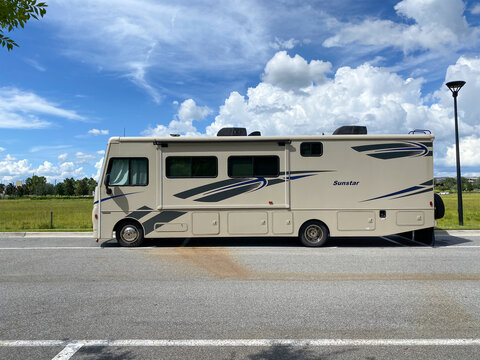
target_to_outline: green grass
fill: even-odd
[[[468,193],[463,193],[462,200],[463,198],[463,208],[464,226],[459,226],[458,223],[457,197],[456,193],[445,195],[441,195],[445,205],[445,216],[441,219],[437,220],[438,224],[437,229],[480,229],[480,193],[470,192]]]
[[[93,205],[93,198],[56,198],[49,197],[45,198],[27,198],[0,200],[0,231],[92,231],[91,213]],[[53,228],[51,227],[50,214],[53,211]]]

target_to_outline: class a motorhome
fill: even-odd
[[[94,235],[96,239],[109,239],[115,236],[121,246],[139,246],[147,238],[256,237],[298,237],[305,246],[322,246],[329,237],[356,237],[404,234],[426,244],[433,244],[436,219],[443,216],[443,204],[433,191],[433,146],[434,136],[428,133],[401,135],[367,135],[365,127],[342,127],[332,135],[304,136],[261,136],[257,131],[248,136],[243,128],[223,128],[216,137],[114,137],[109,140],[99,184],[96,190],[92,215]]]

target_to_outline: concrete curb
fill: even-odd
[[[56,237],[54,238],[61,237],[72,237],[89,238],[93,238],[93,232],[0,232],[0,238],[35,238]]]
[[[440,236],[444,236],[448,235],[453,236],[480,236],[480,230],[435,230],[435,235]]]

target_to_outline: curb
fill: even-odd
[[[28,238],[61,237],[92,238],[93,238],[93,232],[0,232],[0,238]]]
[[[442,236],[450,235],[451,236],[480,236],[480,230],[435,230],[435,235]]]

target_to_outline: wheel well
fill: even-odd
[[[327,235],[328,237],[330,233],[329,228],[323,221],[316,219],[312,219],[305,221],[300,227],[298,232],[298,236],[301,236],[302,229],[304,228],[306,224],[313,222],[319,223],[323,225],[326,229],[327,231]]]
[[[116,234],[118,231],[124,224],[128,223],[132,223],[136,225],[143,230],[144,235],[145,233],[145,229],[144,229],[142,224],[137,220],[133,218],[123,218],[123,219],[117,222],[114,227],[113,230],[114,230]]]

